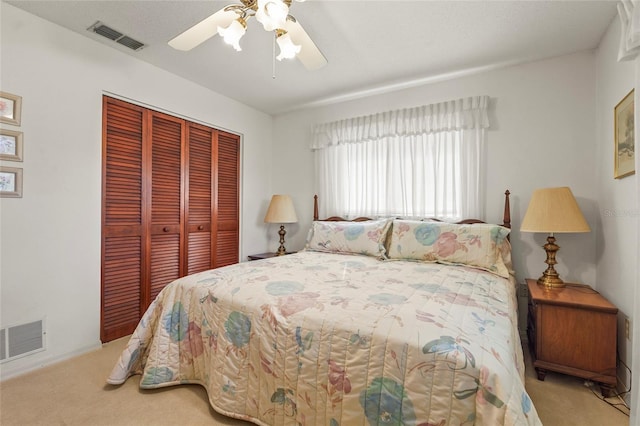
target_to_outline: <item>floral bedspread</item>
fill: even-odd
[[[407,261],[380,261],[372,257],[310,252],[302,252],[282,257],[238,264],[185,277],[167,286],[147,310],[107,381],[112,384],[122,384],[131,374],[142,374],[141,388],[155,388],[194,382],[205,387],[212,407],[220,413],[264,425],[384,425],[541,424],[524,386],[523,356],[517,328],[515,288],[513,282],[478,269]]]

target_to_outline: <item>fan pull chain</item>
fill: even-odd
[[[276,34],[274,31],[274,35],[272,45],[272,79],[276,80]]]

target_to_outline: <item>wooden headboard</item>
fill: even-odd
[[[510,207],[509,197],[510,195],[510,191],[506,189],[505,193],[503,217],[503,222],[501,225],[507,228],[511,228]],[[320,220],[318,210],[318,196],[314,194],[314,216],[313,220],[316,221]],[[484,223],[486,222],[478,219],[465,219],[455,223],[462,224]],[[333,216],[322,220],[323,221],[348,221],[345,219],[337,216]],[[357,222],[371,220],[373,219],[366,217],[359,217],[349,221]]]

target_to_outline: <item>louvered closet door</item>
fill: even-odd
[[[217,164],[216,175],[216,196],[217,202],[214,209],[215,237],[215,246],[214,267],[218,267],[236,263],[240,260],[238,251],[239,243],[239,159],[240,150],[239,136],[218,130],[217,141],[217,152],[215,164]]]
[[[101,340],[105,342],[130,334],[151,302],[167,284],[185,275],[238,262],[239,208],[239,137],[104,96],[103,101],[103,179]]]
[[[151,111],[151,119],[149,144],[151,163],[150,170],[151,178],[147,180],[148,190],[151,194],[150,225],[150,257],[146,259],[149,263],[150,278],[148,299],[150,303],[167,284],[180,277],[186,275],[181,263],[183,246],[183,163],[183,157],[182,145],[184,126],[184,120]]]
[[[212,218],[213,208],[213,143],[215,130],[189,122],[187,129],[187,148],[188,164],[187,195],[186,199],[187,207],[186,211],[187,221],[187,251],[186,262],[187,273],[191,274],[211,269],[213,264]]]
[[[129,334],[134,330],[141,316],[142,302],[140,284],[143,279],[144,271],[142,260],[145,250],[143,242],[144,237],[143,218],[145,213],[143,209],[143,176],[145,171],[143,161],[144,109],[105,97],[103,102],[103,170],[102,249],[102,277],[101,340],[108,341]]]

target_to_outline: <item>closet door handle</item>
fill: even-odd
[[[163,230],[165,232],[169,232],[170,228],[169,230],[169,227],[164,227]]]
[[[199,230],[203,230],[204,228],[204,226],[203,225],[199,225],[197,229]]]

